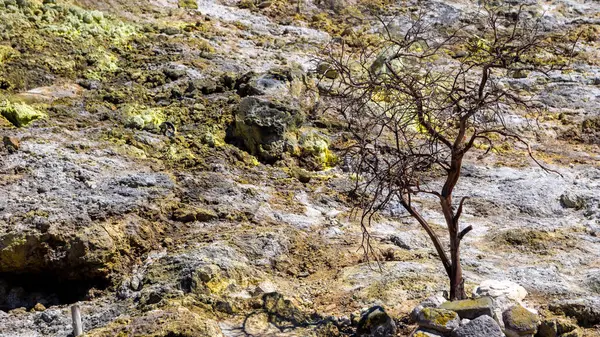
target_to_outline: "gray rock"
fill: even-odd
[[[401,248],[408,250],[412,250],[419,249],[427,247],[428,243],[427,238],[425,238],[423,234],[419,232],[415,231],[408,231],[406,232],[399,232],[395,234],[391,235],[389,240],[395,245]]]
[[[508,337],[527,336],[533,337],[537,331],[538,326],[540,322],[540,319],[538,315],[531,312],[522,306],[520,305],[515,305],[503,312],[502,317],[505,327],[505,332]]]
[[[584,298],[568,300],[562,300],[554,302],[549,305],[550,310],[558,314],[563,314],[575,318],[580,326],[585,327],[592,327],[597,324],[600,324],[600,297],[591,297],[587,298]]]
[[[396,326],[394,321],[385,311],[381,306],[374,306],[363,313],[358,323],[356,334],[359,337],[390,337],[396,335]]]
[[[585,207],[585,199],[578,195],[576,195],[571,192],[566,192],[560,196],[560,201],[563,206],[563,207],[568,208],[581,209]]]
[[[484,315],[472,320],[453,331],[451,335],[453,337],[483,337],[481,336],[490,337],[502,337],[503,335],[502,331],[496,321],[492,317]]]
[[[454,301],[450,301],[443,303],[439,308],[449,310],[456,312],[461,318],[474,319],[480,316],[484,315],[493,316],[493,300],[489,297],[480,297],[482,298]]]
[[[430,329],[444,333],[450,332],[460,326],[460,319],[457,313],[453,311],[443,309],[433,308],[423,308],[418,315],[417,320],[417,324],[421,327],[426,329]]]

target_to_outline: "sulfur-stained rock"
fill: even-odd
[[[216,213],[213,210],[199,207],[184,207],[176,210],[173,214],[173,219],[178,221],[185,222],[199,221],[204,222],[212,220],[218,217]]]
[[[254,97],[246,97],[240,102],[235,115],[235,121],[230,132],[230,139],[234,142],[238,142],[252,154],[258,157],[260,160],[271,163],[282,158],[283,152],[288,152],[294,148],[295,139],[290,138],[290,131],[298,127],[303,120],[303,116],[299,110],[293,106],[272,102],[267,100]]]

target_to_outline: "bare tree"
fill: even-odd
[[[533,157],[531,149],[524,135],[514,130],[506,117],[518,109],[536,109],[539,105],[528,95],[516,92],[504,83],[506,78],[532,71],[545,72],[566,66],[573,48],[559,46],[552,34],[544,31],[540,21],[533,18],[523,7],[495,7],[483,5],[479,11],[451,28],[427,24],[424,9],[404,18],[407,27],[394,28],[390,20],[378,19],[383,31],[378,37],[357,47],[355,41],[350,44],[340,38],[329,46],[321,63],[328,66],[327,76],[335,80],[324,79],[320,83],[321,92],[330,98],[331,107],[346,123],[351,142],[347,150],[356,174],[356,195],[362,208],[363,248],[366,257],[374,256],[367,227],[375,215],[392,202],[397,202],[421,225],[431,239],[450,281],[450,300],[466,298],[460,258],[460,242],[473,227],[461,228],[459,221],[467,195],[455,203],[452,195],[459,180],[465,155],[474,148],[492,150],[500,140],[520,143],[534,161],[544,170],[551,171]],[[429,222],[421,214],[414,200],[430,195],[437,199],[447,227],[449,247],[444,244]]]

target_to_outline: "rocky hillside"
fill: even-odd
[[[370,229],[382,259],[381,268],[365,262],[360,250],[361,231],[351,198],[353,180],[342,155],[341,121],[323,112],[317,81],[321,76],[335,77],[315,61],[330,39],[348,38],[358,44],[376,33],[376,23],[364,8],[383,15],[406,15],[418,8],[426,9],[428,22],[446,25],[477,8],[477,1],[343,1],[221,0],[0,0],[0,186],[0,336],[69,336],[72,332],[70,305],[80,303],[86,336],[342,336],[355,334],[362,309],[380,305],[394,318],[398,336],[408,336],[415,327],[409,313],[424,299],[447,289],[445,273],[424,231],[396,205],[382,212]],[[536,1],[512,0],[532,5],[531,15],[542,17],[548,29],[576,28],[578,54],[572,70],[547,74],[529,73],[505,80],[514,90],[535,90],[548,110],[542,117],[514,111],[513,120],[533,142],[536,156],[561,174],[547,174],[526,157],[526,149],[509,144],[480,159],[485,149],[475,151],[466,163],[457,194],[471,196],[462,222],[475,228],[463,243],[463,262],[469,291],[486,279],[515,281],[528,291],[524,304],[548,318],[566,316],[583,336],[600,336],[600,5],[597,1],[573,0]],[[442,234],[444,219],[426,199],[420,206]],[[537,116],[535,126],[527,121]]]

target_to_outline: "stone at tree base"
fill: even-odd
[[[576,324],[567,319],[561,318],[554,318],[552,319],[546,319],[541,322],[537,336],[542,337],[578,337],[582,335],[581,331]]]
[[[381,306],[374,306],[366,311],[361,317],[358,323],[356,334],[357,337],[390,337],[396,335],[396,326],[394,321],[385,311]]]
[[[483,315],[471,321],[454,330],[451,335],[453,337],[502,337],[503,334],[501,329],[495,320],[491,317],[487,315]]]
[[[477,287],[473,291],[473,296],[478,297],[486,296],[494,299],[502,297],[506,297],[508,299],[519,303],[527,296],[527,292],[525,288],[514,282],[506,280],[485,280]]]
[[[538,326],[540,322],[540,319],[538,315],[531,312],[522,306],[517,304],[508,309],[501,315],[505,326],[505,332],[508,337],[527,336],[533,337],[537,331]]]
[[[438,331],[443,333],[447,333],[459,327],[460,323],[460,319],[457,313],[453,311],[443,309],[433,308],[425,308],[418,314],[417,321],[420,327],[421,327]]]
[[[439,308],[453,311],[457,313],[461,318],[474,319],[478,317],[483,315],[487,315],[493,318],[493,300],[489,297],[480,297],[482,298],[453,301],[449,301],[442,304]]]

